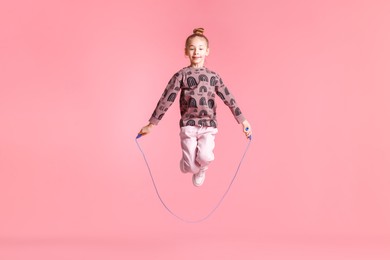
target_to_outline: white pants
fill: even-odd
[[[214,159],[214,155],[213,151],[215,146],[215,136],[219,129],[212,127],[186,126],[181,128],[180,136],[181,138],[182,155],[181,164],[181,168],[183,172],[188,172],[197,173],[201,170],[207,170],[208,166]]]

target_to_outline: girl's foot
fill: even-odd
[[[198,187],[202,185],[205,179],[205,176],[206,170],[202,169],[196,174],[194,174],[192,180],[193,180],[193,184],[194,186]]]

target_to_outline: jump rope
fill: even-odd
[[[181,217],[172,211],[166,204],[160,195],[157,187],[146,156],[138,141],[139,138],[143,136],[142,134],[138,134],[136,138],[135,137],[135,141],[143,157],[153,184],[156,193],[160,201],[167,211],[172,215],[178,219],[186,223],[198,223],[202,222],[206,220],[217,210],[228,193],[238,174],[241,165],[243,161],[250,146],[252,140],[252,136],[248,137],[249,141],[245,149],[240,161],[238,165],[235,173],[230,183],[221,198],[212,210],[204,217],[197,220],[189,220],[182,217]],[[248,131],[249,129],[247,128],[244,130]]]

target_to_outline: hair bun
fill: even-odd
[[[193,33],[199,35],[203,35],[204,31],[204,28],[195,28],[193,31]]]

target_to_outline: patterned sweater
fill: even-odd
[[[232,94],[224,84],[220,76],[216,73],[204,67],[202,68],[185,67],[179,71],[171,78],[158,103],[149,121],[152,124],[157,125],[174,101],[178,94],[180,94],[180,111],[181,113],[180,126],[200,126],[217,127],[216,109],[217,105],[215,101],[216,95],[220,97],[223,101],[230,109],[238,123],[242,123],[245,119]]]

